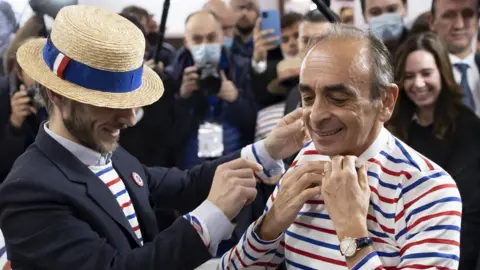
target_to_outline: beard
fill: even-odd
[[[250,22],[247,17],[243,16],[245,17],[240,18],[237,23],[236,26],[237,31],[242,35],[245,36],[249,35],[252,33],[255,26],[254,24],[250,23]]]
[[[103,154],[112,153],[118,146],[118,140],[107,141],[103,141],[99,138],[95,136],[94,130],[94,126],[95,120],[89,118],[89,114],[83,104],[73,101],[71,103],[69,114],[63,118],[64,125],[68,132],[80,142],[80,144],[97,152]]]

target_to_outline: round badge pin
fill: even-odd
[[[133,172],[132,175],[132,177],[135,182],[138,186],[142,187],[144,184],[142,179],[137,173]]]

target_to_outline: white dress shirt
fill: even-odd
[[[460,84],[461,82],[461,72],[453,65],[461,63],[467,64],[470,67],[467,71],[468,83],[472,92],[474,100],[476,107],[476,113],[480,118],[480,73],[475,61],[475,53],[473,53],[464,59],[461,59],[455,55],[449,54],[449,56],[452,66],[454,76],[457,83]]]

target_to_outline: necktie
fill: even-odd
[[[463,102],[468,108],[474,112],[476,111],[476,108],[472,92],[470,87],[468,83],[467,71],[469,67],[469,65],[464,63],[458,63],[453,65],[461,72],[461,80],[460,85],[462,89],[463,95]]]

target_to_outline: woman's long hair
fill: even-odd
[[[387,124],[388,129],[400,139],[406,141],[408,138],[408,129],[412,121],[413,116],[417,111],[417,107],[411,99],[407,95],[404,88],[406,62],[409,55],[414,52],[420,50],[428,52],[432,54],[434,58],[441,77],[441,90],[438,98],[435,104],[433,126],[434,135],[440,139],[447,137],[454,132],[455,126],[455,119],[458,114],[459,107],[463,106],[460,86],[455,81],[448,53],[440,40],[435,33],[427,32],[411,36],[398,50],[395,56],[395,77],[396,83],[399,87],[399,95],[392,118]]]

